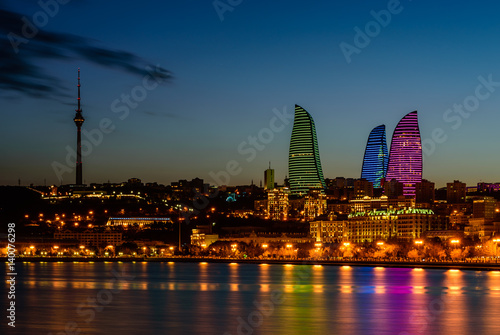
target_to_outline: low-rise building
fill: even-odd
[[[154,223],[161,223],[165,224],[167,223],[171,223],[171,219],[168,217],[110,217],[105,225],[110,226],[122,226],[127,227],[136,226],[141,227],[148,226]]]
[[[338,243],[344,239],[344,221],[340,220],[341,221],[333,220],[335,221],[328,220],[324,221],[310,221],[310,234],[313,239],[318,242],[327,243]]]
[[[346,240],[354,243],[373,242],[380,240],[385,240],[397,236],[396,222],[397,218],[396,211],[392,210],[377,210],[379,211],[363,212],[357,212],[349,215],[348,219],[345,223],[344,230],[344,235]]]
[[[77,242],[87,247],[104,247],[110,245],[114,246],[122,244],[122,233],[108,230],[102,232],[89,230],[90,231],[76,232],[70,231],[66,231],[58,232],[54,233],[54,238],[63,240],[68,239],[79,241]]]

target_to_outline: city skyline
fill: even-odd
[[[91,153],[84,156],[84,183],[120,182],[134,177],[166,184],[176,180],[199,177],[211,183],[210,172],[227,171],[227,162],[236,161],[241,169],[228,184],[258,184],[269,161],[274,165],[276,182],[281,182],[287,173],[287,150],[292,127],[293,103],[314,111],[324,177],[359,177],[359,164],[365,148],[366,135],[374,125],[384,123],[392,130],[401,114],[409,110],[419,110],[424,153],[424,177],[440,186],[457,179],[472,185],[480,181],[498,182],[498,159],[492,155],[500,139],[495,127],[500,118],[496,111],[500,103],[496,65],[496,37],[500,31],[494,15],[499,4],[486,2],[479,6],[465,2],[453,2],[454,16],[449,16],[443,6],[402,1],[389,13],[388,2],[363,3],[307,4],[300,2],[278,2],[270,4],[242,3],[221,14],[209,3],[197,5],[146,2],[141,6],[125,1],[118,7],[89,0],[86,4],[62,4],[40,30],[80,37],[84,41],[131,53],[151,64],[157,64],[173,73],[172,79],[157,85],[142,74],[132,75],[116,64],[84,58],[89,53],[80,46],[75,47],[80,53],[71,56],[56,48],[41,56],[37,53],[36,64],[61,89],[41,94],[42,98],[13,91],[2,84],[0,95],[4,117],[0,130],[3,143],[10,143],[1,150],[0,185],[31,184],[69,184],[75,181],[76,169],[64,173],[60,182],[53,168],[53,162],[65,163],[68,145],[75,150],[73,115],[76,105],[75,68],[82,67],[82,107],[85,111],[85,123],[82,127],[82,140],[88,140],[87,135],[94,135]],[[44,9],[35,3],[24,5],[2,2],[2,7],[31,19]],[[13,57],[30,57],[36,43],[43,43],[40,33],[21,45]],[[148,17],[143,25],[109,24],[116,16],[122,22],[135,22],[136,17]],[[271,119],[280,117],[276,132],[269,133]],[[7,37],[5,52],[14,52]],[[111,120],[107,128],[101,129],[102,120]],[[139,98],[128,102],[123,96]],[[24,22],[12,20],[21,28]],[[28,82],[35,85],[39,79]]]

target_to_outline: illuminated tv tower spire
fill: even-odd
[[[82,117],[82,112],[80,102],[80,68],[78,68],[78,97],[77,99],[78,103],[78,107],[75,114],[74,121],[77,127],[77,146],[76,169],[76,185],[82,185],[82,169],[81,146],[81,127],[85,120],[83,116]]]

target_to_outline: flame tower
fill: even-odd
[[[391,144],[388,168],[386,178],[387,182],[395,179],[403,184],[403,194],[406,196],[416,197],[415,188],[417,183],[422,181],[422,148],[419,128],[417,111],[414,111],[404,116],[397,125],[393,134]]]
[[[78,99],[77,97],[78,104],[78,108],[76,109],[76,113],[74,119],[73,119],[77,127],[77,146],[76,169],[76,185],[83,185],[82,178],[82,169],[81,146],[81,127],[85,120],[82,115],[82,111],[80,101],[80,68],[78,68]]]
[[[374,188],[381,188],[381,179],[385,178],[388,166],[388,152],[386,140],[386,134],[385,125],[381,125],[376,127],[370,132],[367,143],[362,167],[361,177],[372,183]]]
[[[314,120],[306,110],[295,104],[295,113],[289,151],[289,160],[288,165],[290,189],[292,194],[297,195],[306,195],[310,189],[325,189],[325,184],[319,154],[318,145]]]

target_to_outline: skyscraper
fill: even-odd
[[[310,189],[325,189],[325,184],[320,159],[314,121],[309,113],[300,106],[295,105],[295,111],[294,122],[291,137],[289,152],[289,160],[288,165],[290,189],[293,195],[306,195]]]
[[[269,167],[266,171],[265,169],[264,178],[264,186],[266,190],[270,190],[274,189],[275,178],[274,177],[274,169],[271,169],[271,165],[269,162]]]
[[[80,68],[78,68],[78,97],[77,99],[78,103],[78,107],[75,114],[74,121],[77,127],[77,147],[76,170],[76,185],[83,185],[82,178],[82,169],[81,146],[81,127],[85,120],[83,116],[82,117],[82,112],[80,102]]]
[[[374,188],[381,188],[381,179],[386,177],[389,156],[387,147],[385,125],[381,125],[376,127],[370,132],[367,143],[364,156],[362,168],[361,177],[372,183]]]
[[[415,197],[415,184],[422,181],[422,150],[417,111],[414,111],[404,116],[397,125],[393,134],[391,144],[388,167],[386,178],[387,181],[395,179],[403,184],[403,192],[405,196]]]

